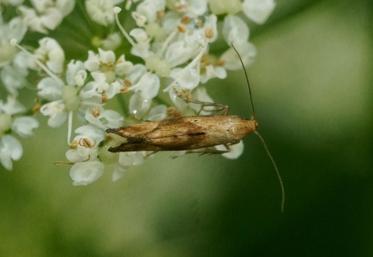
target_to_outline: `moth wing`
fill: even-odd
[[[145,123],[141,123],[115,129],[108,129],[107,132],[116,134],[122,137],[130,139],[131,138],[142,138],[147,134],[155,130],[156,130],[159,125],[159,122],[143,122]]]
[[[206,132],[202,127],[188,121],[182,118],[178,119],[172,120],[166,120],[162,121],[156,129],[148,134],[147,133],[146,139],[150,144],[158,146],[166,150],[182,150],[187,149],[201,141],[205,136]]]

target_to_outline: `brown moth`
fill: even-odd
[[[109,151],[114,152],[141,151],[167,151],[190,150],[202,149],[220,145],[226,145],[229,149],[229,145],[236,144],[247,135],[257,130],[257,121],[244,119],[237,116],[229,115],[213,115],[211,116],[199,116],[179,117],[168,119],[161,121],[151,121],[120,128],[116,129],[108,129],[107,132],[116,134],[126,139],[126,142],[116,147],[110,148]]]
[[[263,138],[257,130],[259,124],[255,119],[255,112],[250,84],[244,64],[236,48],[232,45],[233,48],[236,52],[243,67],[250,95],[250,101],[253,114],[251,119],[245,119],[235,115],[183,116],[179,115],[160,121],[148,121],[141,123],[119,128],[110,128],[105,132],[117,135],[126,140],[119,145],[108,149],[112,152],[122,152],[145,151],[155,152],[162,151],[181,151],[205,153],[224,153],[229,152],[230,146],[239,143],[243,138],[252,133],[256,134],[261,141],[273,165],[281,187],[282,196],[281,207],[281,211],[284,211],[285,199],[285,192],[283,182],[276,163]],[[206,103],[192,100],[179,94],[177,95],[187,102],[202,105],[200,112],[205,107],[215,107],[215,111],[223,111],[226,115],[228,108],[225,106],[213,103]],[[214,146],[223,145],[226,147],[226,151],[215,150]]]

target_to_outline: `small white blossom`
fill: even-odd
[[[42,63],[46,65],[49,70],[56,74],[59,74],[63,72],[65,59],[65,55],[63,50],[59,43],[55,40],[55,39],[47,37],[43,37],[39,42],[40,47],[36,49],[34,53],[35,58]],[[39,68],[37,64],[33,63],[32,68],[37,69]]]
[[[22,137],[28,137],[32,135],[33,134],[33,130],[39,127],[39,123],[38,122],[35,118],[31,117],[23,116],[25,117],[18,117],[14,119],[12,126],[12,131],[13,131]]]
[[[0,138],[0,161],[3,166],[8,170],[12,170],[13,166],[12,160],[13,161],[18,161],[22,157],[23,151],[22,145],[21,145],[17,139],[10,135],[6,135]]]
[[[241,57],[245,65],[249,65],[253,62],[256,55],[256,49],[254,45],[249,42],[245,42],[243,43],[238,45],[234,45],[240,54]],[[229,70],[235,70],[242,69],[242,66],[236,52],[235,52],[233,48],[229,48],[221,57],[221,59],[224,63],[224,67]]]
[[[70,171],[70,176],[73,181],[73,185],[76,186],[85,186],[92,183],[96,181],[103,175],[104,169],[104,164],[99,161],[95,161],[79,162],[74,164],[71,168]]]
[[[18,95],[18,91],[24,87],[28,83],[26,78],[29,73],[28,68],[30,61],[30,59],[28,55],[20,51],[14,58],[12,62],[5,66],[1,69],[0,74],[0,78],[8,92],[13,95]]]
[[[37,86],[39,98],[40,97],[50,102],[41,106],[40,112],[45,116],[49,117],[48,121],[48,125],[52,127],[59,127],[66,121],[69,112],[79,111],[84,112],[88,107],[99,104],[99,100],[93,96],[89,95],[85,91],[80,89],[84,86],[87,75],[82,62],[73,60],[67,65],[66,78],[66,84],[58,78],[46,77],[39,82]]]
[[[78,134],[73,140],[70,145],[70,149],[66,152],[66,156],[68,160],[75,163],[78,162],[82,162],[90,160],[94,160],[97,159],[98,151],[98,146],[104,139],[104,130],[91,125],[86,125],[76,129],[74,133]]]
[[[25,5],[18,7],[22,14],[26,23],[31,30],[36,31],[42,33],[48,33],[49,30],[53,30],[57,28],[61,23],[63,21],[64,17],[71,13],[75,5],[75,0],[31,0],[32,8]]]
[[[88,14],[90,18],[98,24],[106,26],[111,24],[115,22],[114,21],[113,8],[118,4],[123,2],[123,0],[86,0],[85,2],[85,6]]]
[[[101,107],[97,106],[87,110],[85,115],[85,119],[91,124],[94,125],[99,128],[104,129],[102,130],[109,128],[116,128],[120,127],[123,123],[124,119],[123,119],[122,115],[112,110],[106,110]]]
[[[0,68],[5,65],[12,61],[15,56],[18,52],[15,46],[14,46],[9,42],[13,39],[19,42],[22,40],[27,30],[27,27],[23,21],[20,17],[13,18],[10,22],[6,23],[3,20],[0,13]]]
[[[100,45],[98,46],[101,47],[105,50],[114,50],[118,48],[121,45],[122,41],[121,35],[118,33],[110,33],[106,38],[102,40]]]
[[[241,0],[209,0],[209,6],[211,10],[211,12],[217,15],[226,14],[235,14],[240,11],[241,11],[242,7],[242,5]]]
[[[244,0],[243,5],[243,10],[244,12],[250,19],[259,24],[263,24],[268,18],[273,11],[276,5],[275,1],[273,0]]]
[[[137,25],[141,27],[145,25],[145,23],[151,23],[156,21],[158,13],[164,11],[165,7],[165,0],[144,0],[137,6],[136,11],[137,12],[133,12],[133,16],[135,19],[137,23]]]
[[[240,45],[247,42],[249,38],[249,29],[246,23],[239,17],[230,15],[225,17],[222,31],[224,38],[228,44]]]
[[[26,116],[17,116],[22,114],[26,109],[17,101],[15,97],[8,97],[6,102],[0,100],[0,162],[6,169],[11,170],[13,166],[12,161],[17,161],[22,157],[23,151],[22,145],[20,143],[14,136],[8,134],[11,130],[17,134],[22,137],[27,137],[32,135],[34,129],[36,129],[39,125],[36,119]]]

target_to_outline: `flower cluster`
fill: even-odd
[[[0,100],[0,162],[7,169],[12,169],[12,162],[21,158],[23,150],[20,142],[12,135],[17,134],[22,137],[29,136],[39,124],[33,116],[39,113],[47,118],[47,124],[54,129],[67,123],[67,164],[71,165],[70,174],[74,185],[87,185],[97,180],[106,170],[111,169],[113,181],[121,178],[128,168],[142,163],[152,152],[109,153],[107,148],[123,139],[108,136],[105,132],[108,128],[115,128],[146,120],[156,121],[165,119],[170,106],[185,114],[195,113],[199,106],[180,98],[180,92],[199,102],[213,102],[203,85],[211,79],[223,79],[227,77],[227,71],[241,68],[240,60],[234,52],[233,45],[240,53],[245,64],[251,64],[256,54],[256,48],[249,41],[249,29],[245,16],[256,24],[264,24],[276,5],[273,0],[108,0],[86,0],[84,7],[72,0],[1,0],[0,10],[12,9],[10,17],[0,16],[0,72],[1,84],[8,95],[7,100]],[[91,34],[92,47],[88,48],[84,59],[69,59],[68,49],[55,38],[45,35],[54,30],[58,31],[63,20],[78,8],[83,9],[89,22],[110,31],[105,38]],[[28,110],[17,101],[17,97],[30,87],[35,89],[36,105]],[[36,32],[40,35],[36,47],[22,47],[23,39]],[[222,154],[228,158],[238,158],[243,150],[243,143],[232,146],[230,152]],[[225,45],[224,51],[215,52],[210,50],[213,44]],[[121,115],[114,104],[116,100],[122,103]],[[224,146],[216,146],[218,150],[226,150]]]

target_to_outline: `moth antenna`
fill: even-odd
[[[249,94],[252,111],[252,116],[255,121],[255,114],[256,114],[254,106],[253,96],[252,89],[248,76],[246,68],[241,56],[239,52],[232,42],[231,45],[237,55],[239,59],[241,64],[244,71],[245,77],[249,91]]]
[[[282,198],[281,201],[281,212],[283,213],[284,211],[286,198],[285,191],[284,183],[282,178],[278,167],[276,162],[273,157],[264,139],[258,131],[257,130],[253,132],[258,136],[258,137],[263,145],[268,157],[269,157],[275,170],[276,174],[277,177],[280,185]]]

